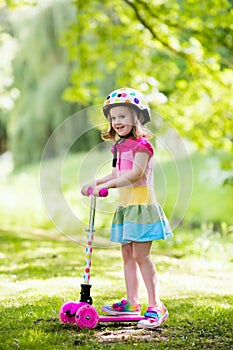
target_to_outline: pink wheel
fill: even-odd
[[[91,329],[96,327],[97,323],[98,325],[99,317],[98,312],[96,311],[94,307],[88,304],[84,305],[79,308],[78,309],[75,316],[75,321],[78,327],[82,329],[87,328]]]
[[[86,304],[82,302],[78,302],[70,301],[62,305],[59,312],[59,318],[62,323],[69,323],[74,324],[75,322],[75,315],[79,307],[80,307]]]

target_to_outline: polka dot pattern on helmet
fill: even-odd
[[[133,108],[135,108],[140,111],[142,112],[143,119],[142,120],[142,124],[144,124],[149,121],[150,121],[150,110],[147,102],[143,94],[139,91],[134,89],[128,88],[123,88],[115,90],[108,95],[104,103],[103,107],[103,111],[105,116],[108,117],[109,110],[113,107],[118,105],[131,104]]]

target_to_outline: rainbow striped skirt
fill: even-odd
[[[113,218],[110,241],[115,242],[119,242],[125,244],[129,243],[133,241],[138,242],[144,242],[169,238],[173,236],[169,223],[163,210],[159,204],[155,201],[153,193],[149,187],[124,187],[119,189],[119,205],[116,210]]]

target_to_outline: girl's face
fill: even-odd
[[[115,106],[117,107],[113,107],[110,111],[110,121],[114,130],[120,137],[124,137],[128,135],[132,130],[132,129],[134,122],[134,111],[126,106]]]

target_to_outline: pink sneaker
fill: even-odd
[[[145,317],[146,318],[138,322],[138,328],[155,328],[161,325],[167,318],[169,314],[168,311],[164,305],[160,306],[162,307],[149,307],[144,315]]]

